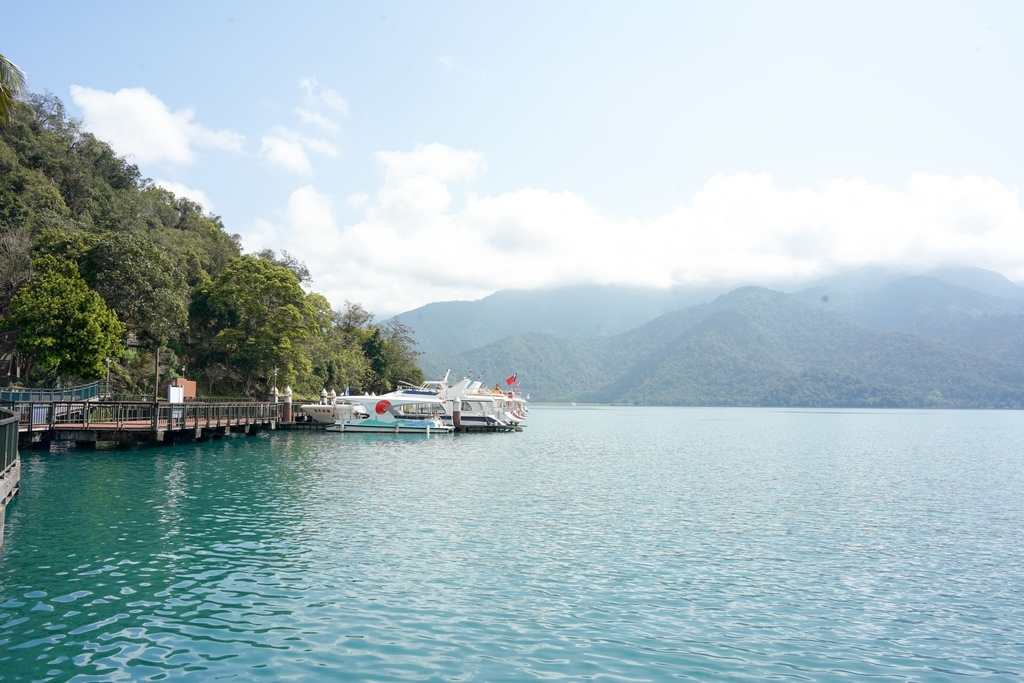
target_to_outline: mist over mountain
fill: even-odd
[[[420,361],[427,376],[442,374],[449,366],[457,374],[484,373],[484,379],[504,386],[503,378],[516,371],[522,391],[531,392],[533,400],[606,402],[645,405],[700,405],[1018,407],[1024,404],[1024,302],[1020,287],[989,271],[949,268],[923,275],[874,274],[874,289],[869,274],[859,276],[860,290],[843,289],[831,280],[791,293],[749,286],[654,317],[618,334],[611,332],[650,312],[653,304],[640,293],[617,291],[608,303],[594,304],[590,297],[601,296],[600,288],[578,288],[574,293],[588,303],[558,325],[555,321],[571,299],[556,290],[538,309],[537,319],[560,333],[531,331],[509,334],[473,349],[425,354]],[[585,334],[597,321],[588,317],[626,308],[632,315],[600,320],[602,334]],[[525,296],[512,321],[523,326],[531,320]],[[631,294],[640,298],[631,310],[623,304]],[[428,321],[431,307],[416,310]],[[459,312],[471,318],[472,304]],[[541,302],[546,293],[532,293]]]
[[[946,268],[924,276],[900,278],[870,292],[849,292],[816,285],[797,294],[806,301],[824,300],[834,311],[866,327],[912,333],[982,355],[1005,361],[1024,364],[1024,289],[997,274],[977,269],[952,269]]]
[[[569,339],[584,339],[621,334],[661,315],[706,302],[737,287],[721,285],[682,286],[669,289],[592,285],[579,285],[547,290],[502,290],[477,301],[453,301],[433,303],[399,314],[398,319],[415,331],[418,350],[429,355],[450,355],[482,347],[508,336],[524,333],[548,334]],[[920,274],[869,265],[810,282],[785,282],[773,284],[770,288],[785,292],[810,292],[804,296],[829,296],[837,309],[846,301],[860,307],[865,296],[876,292],[878,300],[886,298],[879,290],[897,281],[917,277],[931,277],[949,285],[988,294],[999,299],[1024,299],[1024,288],[995,272],[969,267],[943,267]],[[1024,312],[1024,306],[1016,308],[1004,303],[1005,312]],[[843,311],[854,315],[853,309]]]
[[[503,290],[477,301],[456,301],[432,303],[396,316],[400,321],[414,330],[419,351],[430,354],[452,354],[480,347],[514,334],[527,333],[548,334],[573,339],[582,339],[614,335],[627,331],[662,314],[707,301],[725,292],[727,288],[677,288],[663,290],[615,286],[582,285],[550,290]]]

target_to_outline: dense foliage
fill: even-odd
[[[118,355],[123,343],[124,327],[98,294],[79,276],[76,264],[56,260],[51,255],[36,260],[37,271],[33,278],[14,295],[10,304],[8,324],[19,332],[16,344],[28,374],[43,377],[48,385],[64,375],[96,380],[103,375],[105,358]]]
[[[62,102],[54,96],[29,95],[26,102],[13,102],[8,122],[0,121],[0,381],[31,386],[103,378],[109,361],[115,393],[153,395],[158,357],[160,381],[184,374],[197,381],[202,395],[267,396],[274,380],[304,396],[318,395],[321,389],[386,392],[399,381],[422,382],[410,330],[395,319],[379,326],[361,305],[346,302],[345,310],[334,311],[322,295],[302,289],[311,283],[308,268],[290,254],[265,250],[253,255],[242,255],[238,236],[228,233],[219,217],[204,213],[199,205],[152,184],[132,165],[66,115]]]

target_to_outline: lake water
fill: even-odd
[[[8,509],[6,551],[0,558],[0,681],[302,681],[757,680],[1019,680],[1024,672],[1024,412],[810,411],[537,406],[524,433],[424,437],[284,432],[200,444],[126,451],[23,453],[22,493]]]

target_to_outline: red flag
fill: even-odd
[[[516,373],[506,379],[506,381],[507,385],[511,385],[516,382],[517,378],[517,373]]]

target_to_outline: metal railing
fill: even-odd
[[[0,408],[0,475],[18,460],[18,452],[19,414]],[[0,504],[2,504],[2,496],[0,496]]]
[[[65,401],[81,401],[99,398],[100,392],[100,382],[93,383],[66,388],[30,388],[12,387],[0,389],[0,402],[42,402]]]
[[[97,429],[127,431],[154,431],[253,424],[278,421],[281,404],[262,402],[196,402],[174,403],[161,402],[77,401],[31,402],[7,402],[7,406],[16,413],[21,428],[28,431],[43,431],[59,429]]]
[[[264,398],[263,400],[251,397],[232,397],[210,396],[200,396],[195,398],[185,397],[185,402],[229,403],[247,403],[268,402]],[[133,402],[140,403],[153,401],[153,397],[152,393],[144,394],[117,394],[113,393],[103,397],[103,400],[110,402]],[[166,395],[161,395],[159,400],[162,402],[167,400]]]

